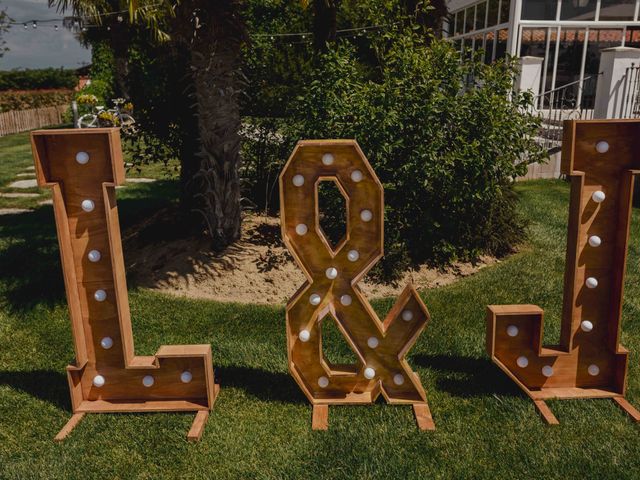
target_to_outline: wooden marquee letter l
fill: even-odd
[[[611,398],[636,421],[640,421],[640,413],[625,400],[628,352],[619,344],[624,281],[634,178],[640,167],[640,121],[594,121],[565,121],[562,157],[562,172],[571,177],[571,188],[560,346],[542,347],[543,327],[543,311],[535,305],[511,305],[489,306],[487,314],[487,348],[492,360],[516,382],[532,400],[545,420],[551,424],[558,424],[557,419],[545,403],[545,399],[580,398]]]
[[[38,184],[52,189],[55,217],[76,356],[75,361],[67,370],[74,415],[55,440],[63,440],[86,413],[173,411],[194,411],[198,414],[188,435],[188,440],[198,440],[217,394],[213,373],[210,345],[162,346],[154,356],[135,356],[118,217],[114,187],[124,182],[124,169],[118,129],[89,129],[85,130],[47,130],[32,132],[32,144]]]

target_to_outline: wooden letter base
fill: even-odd
[[[640,420],[640,413],[625,400],[628,353],[620,344],[622,302],[634,178],[640,171],[640,120],[610,121],[565,121],[562,157],[562,172],[571,178],[571,190],[560,345],[547,347],[542,345],[544,323],[542,309],[534,305],[489,305],[487,315],[487,350],[491,358],[531,399],[544,420],[551,425],[559,422],[544,401],[550,399],[611,398],[636,422]]]
[[[114,187],[125,181],[119,133],[117,129],[86,129],[80,130],[45,130],[32,132],[32,144],[38,185],[52,188],[54,210],[76,357],[75,362],[67,368],[73,410],[74,414],[54,440],[63,440],[88,413],[196,411],[196,417],[188,436],[189,441],[199,439],[218,392],[214,379],[210,345],[162,346],[154,356],[135,356],[124,264]]]

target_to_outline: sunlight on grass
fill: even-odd
[[[550,402],[562,425],[551,429],[542,423],[530,401],[490,362],[485,352],[485,308],[487,304],[534,303],[546,309],[546,342],[558,341],[569,186],[561,181],[537,181],[517,185],[523,214],[531,221],[529,242],[521,252],[450,286],[421,292],[433,319],[407,357],[424,382],[437,431],[417,432],[410,409],[380,403],[370,407],[332,407],[329,432],[310,431],[311,408],[287,371],[284,306],[237,305],[173,298],[130,286],[130,299],[137,354],[153,354],[161,344],[212,343],[215,372],[223,388],[200,444],[188,444],[185,439],[193,414],[88,415],[63,445],[51,442],[53,437],[71,415],[65,368],[74,355],[62,280],[52,208],[45,205],[28,214],[0,218],[0,478],[56,478],[594,478],[635,478],[640,467],[638,428],[610,401],[598,400]],[[634,210],[624,311],[623,342],[631,351],[628,400],[640,406],[640,326],[639,211]],[[175,198],[175,182],[159,182],[128,187],[117,194],[124,229]],[[24,166],[11,160],[0,169],[2,182]],[[0,145],[30,155],[24,148],[25,135]],[[381,318],[395,300],[391,298],[373,303]],[[338,330],[326,332],[331,339],[340,334]]]

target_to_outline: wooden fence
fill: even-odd
[[[66,105],[55,106],[24,110],[4,112],[0,113],[0,136],[27,131],[47,126],[61,124],[63,121],[62,116],[69,107]]]

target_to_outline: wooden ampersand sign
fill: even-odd
[[[412,405],[420,429],[433,429],[434,425],[426,400],[426,394],[416,373],[412,371],[404,356],[425,327],[429,317],[428,311],[413,288],[409,284],[382,323],[359,289],[357,283],[383,255],[383,188],[357,143],[351,140],[299,141],[280,176],[281,218],[283,238],[288,248],[306,275],[307,280],[288,304],[286,312],[289,365],[291,373],[314,407],[312,427],[316,429],[328,429],[328,404],[372,404],[381,393],[389,403]],[[319,227],[318,184],[326,180],[336,182],[347,202],[347,229],[345,238],[333,249]],[[360,361],[355,365],[337,365],[329,363],[323,355],[321,336],[322,319],[332,316]]]
[[[543,347],[543,310],[533,305],[489,306],[487,320],[487,348],[492,360],[514,380],[532,399],[545,420],[551,424],[559,423],[544,401],[559,398],[611,398],[636,421],[640,421],[640,413],[625,400],[628,353],[620,344],[621,314],[634,176],[639,173],[640,163],[640,121],[602,121],[565,121],[562,157],[562,172],[571,177],[571,191],[560,346]]]
[[[173,411],[197,411],[196,418],[188,435],[189,440],[199,439],[217,394],[213,375],[210,345],[162,346],[154,356],[135,356],[115,194],[115,186],[124,183],[125,177],[118,129],[91,129],[87,130],[48,130],[31,133],[38,184],[51,188],[63,270],[76,356],[74,364],[67,368],[74,415],[55,439],[63,440],[86,413]]]

